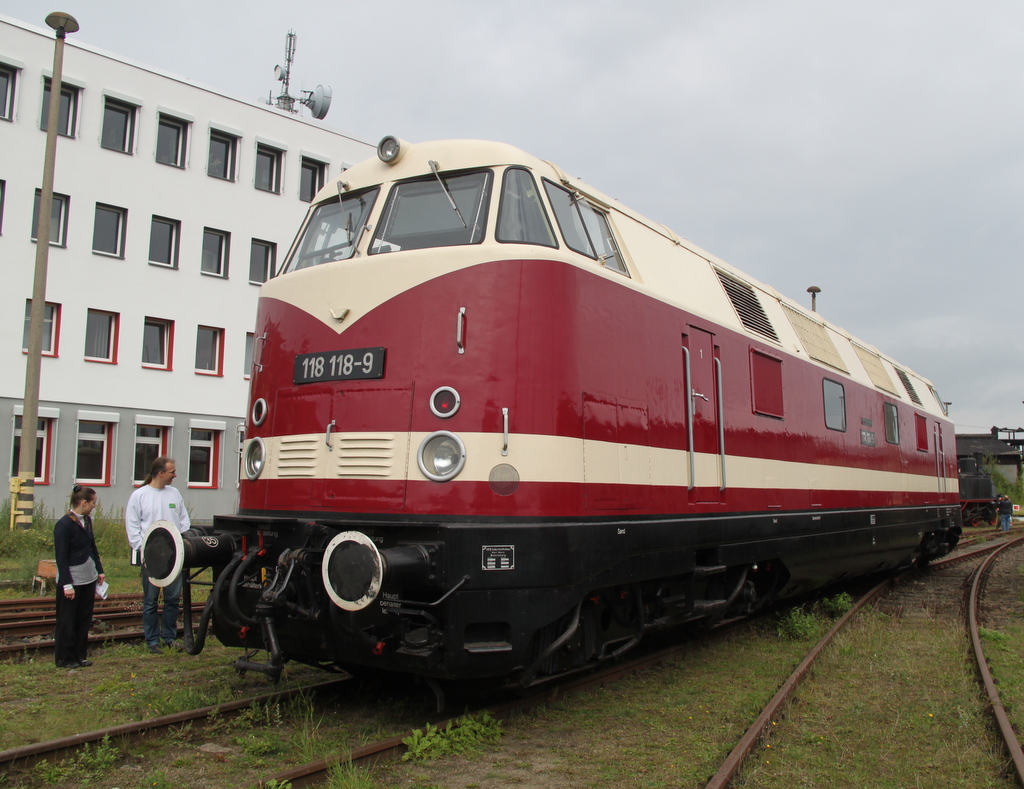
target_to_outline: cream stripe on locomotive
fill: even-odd
[[[494,465],[507,464],[514,466],[522,482],[623,484],[687,487],[689,480],[689,455],[688,451],[545,435],[509,434],[508,455],[502,455],[504,435],[491,433],[459,433],[466,448],[466,465],[452,482],[487,482]],[[425,480],[416,463],[415,452],[429,433],[340,433],[331,434],[329,447],[323,433],[263,438],[267,456],[261,479],[316,479]],[[729,455],[725,458],[728,487],[750,489],[937,492],[941,481],[935,475],[922,475]],[[702,488],[721,486],[721,458],[716,454],[695,453],[694,483]],[[942,481],[946,491],[956,491],[956,477]]]

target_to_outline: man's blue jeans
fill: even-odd
[[[1011,526],[1011,515],[1001,515],[1001,521],[1002,531],[1006,532],[1010,530]]]
[[[162,589],[164,602],[162,616],[158,616],[158,601],[161,589],[150,582],[146,569],[142,567],[142,583],[144,595],[143,606],[143,626],[146,643],[150,646],[158,646],[161,642],[166,644],[177,639],[177,627],[182,579],[180,574],[172,583]]]

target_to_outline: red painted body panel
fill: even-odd
[[[747,336],[716,325],[602,275],[557,261],[503,260],[460,269],[410,289],[371,310],[341,334],[286,302],[261,298],[256,333],[267,337],[257,352],[258,371],[253,375],[251,397],[266,399],[271,414],[261,426],[247,425],[247,437],[322,433],[333,419],[337,433],[358,431],[502,433],[502,407],[510,408],[512,433],[606,440],[684,451],[688,445],[682,345],[690,350],[693,388],[709,399],[695,398],[694,438],[697,451],[717,453],[717,418],[724,418],[727,455],[908,474],[922,478],[957,477],[953,425],[928,414],[929,429],[938,424],[946,449],[945,469],[938,468],[933,444],[926,453],[915,449],[914,413],[924,413],[879,391]],[[890,506],[958,503],[957,494],[812,490],[809,479],[795,489],[732,488],[671,486],[601,485],[524,481],[512,496],[496,495],[486,482],[454,481],[442,484],[420,479],[412,457],[410,482],[354,480],[242,480],[240,512],[391,512],[409,515],[527,518],[677,514]],[[292,384],[292,363],[296,354],[380,346],[388,351],[382,380]],[[783,360],[784,418],[761,417],[751,410],[750,349],[765,349]],[[844,384],[848,427],[845,433],[825,429],[821,389],[823,376]],[[455,387],[463,398],[460,411],[447,420],[430,412],[429,395],[442,384]],[[901,445],[886,443],[882,402],[899,402]],[[715,375],[709,354],[721,359],[725,413],[718,415],[714,397]],[[323,266],[321,286],[344,293],[344,271]],[[466,307],[465,354],[458,354],[455,341],[455,315]],[[862,445],[861,429],[875,433],[876,446]],[[381,257],[381,276],[388,276],[386,255]]]

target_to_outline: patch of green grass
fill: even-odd
[[[402,740],[408,750],[402,756],[402,761],[433,759],[458,754],[477,752],[486,744],[496,742],[501,737],[501,722],[493,718],[489,712],[485,711],[478,715],[466,715],[450,721],[442,730],[428,723],[424,729],[417,729],[409,736]]]
[[[1019,732],[1024,726],[1024,624],[1013,624],[1000,631],[988,630],[982,631],[983,647],[990,671],[997,681],[1002,702],[1010,719]]]
[[[35,765],[35,774],[49,785],[65,782],[74,782],[85,787],[98,778],[102,778],[112,771],[120,755],[119,748],[112,743],[109,736],[105,736],[101,742],[85,746],[72,757],[53,763],[44,760]]]
[[[376,789],[377,785],[370,776],[369,772],[353,765],[350,761],[342,764],[336,765],[329,770],[326,785],[330,789]]]
[[[973,676],[962,629],[940,619],[924,617],[893,618],[875,611],[859,617],[823,656],[779,725],[749,762],[744,776],[733,784],[739,789],[841,786],[876,787],[937,786],[1001,787],[1013,785],[1001,773],[997,747],[989,732],[986,712]]]

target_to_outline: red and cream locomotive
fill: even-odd
[[[508,677],[524,686],[622,654],[653,629],[752,611],[771,601],[847,578],[942,556],[958,541],[960,528],[954,431],[932,386],[911,370],[694,245],[539,159],[508,145],[473,140],[409,144],[391,137],[381,141],[377,158],[354,166],[317,196],[282,269],[261,291],[238,513],[182,535],[158,525],[149,532],[144,555],[151,575],[169,580],[184,566],[187,578],[212,567],[215,582],[193,640],[189,603],[188,651],[199,652],[209,625],[222,643],[270,652],[267,662],[237,662],[276,677],[287,659],[323,666],[367,666],[441,679]]]

